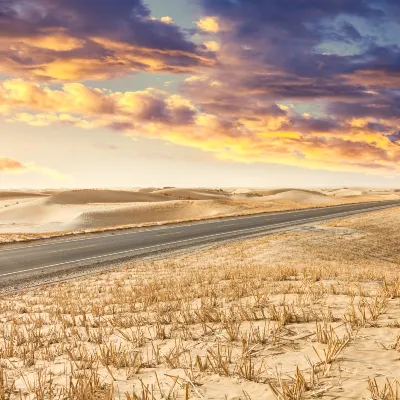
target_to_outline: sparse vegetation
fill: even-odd
[[[398,371],[400,324],[399,298],[400,286],[400,211],[391,209],[323,225],[303,228],[295,233],[284,233],[213,248],[209,250],[160,261],[127,263],[124,269],[8,296],[0,298],[0,399],[172,399],[275,399],[286,400],[315,398],[398,399]]]

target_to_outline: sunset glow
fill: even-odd
[[[244,185],[250,168],[254,184],[261,186],[292,185],[339,185],[351,176],[351,183],[395,186],[400,183],[400,49],[398,44],[400,5],[396,0],[309,1],[287,0],[172,0],[118,0],[30,0],[0,0],[0,185],[6,187],[113,186],[140,187],[146,178],[149,185]],[[241,171],[228,181],[229,171]],[[293,173],[302,177],[300,183]]]

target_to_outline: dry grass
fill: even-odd
[[[227,399],[232,400],[332,398],[375,399],[398,399],[400,316],[399,302],[400,296],[400,210],[386,210],[329,224],[306,227],[296,233],[273,235],[161,261],[127,263],[124,270],[94,276],[2,298],[0,302],[0,399]]]

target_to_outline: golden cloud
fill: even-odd
[[[57,124],[67,124],[87,129],[108,128],[121,131],[128,135],[157,138],[181,145],[194,147],[211,152],[218,158],[246,162],[263,162],[293,165],[311,168],[324,168],[332,170],[397,171],[400,160],[400,147],[392,142],[388,137],[371,129],[371,119],[351,118],[335,125],[335,129],[325,129],[326,124],[309,116],[296,115],[293,110],[278,106],[266,109],[258,115],[250,118],[239,115],[234,118],[224,119],[219,115],[202,111],[187,98],[177,95],[172,95],[162,90],[150,89],[139,91],[116,92],[88,87],[82,84],[66,84],[59,90],[54,90],[44,85],[33,84],[19,79],[5,81],[0,86],[0,102],[7,105],[3,114],[4,120],[10,122],[17,121],[38,126]],[[383,119],[379,123],[396,125],[393,120],[387,121]]]
[[[22,173],[26,172],[31,171],[37,172],[51,177],[57,180],[69,180],[70,178],[69,176],[60,173],[52,169],[44,167],[39,166],[33,163],[23,164],[16,160],[6,157],[0,157],[0,173]]]
[[[201,19],[197,22],[197,26],[204,32],[211,33],[218,33],[220,30],[220,23],[217,17],[212,16],[208,16]]]
[[[95,80],[105,80],[116,77],[120,77],[140,71],[177,74],[184,73],[191,73],[202,67],[214,66],[214,62],[210,51],[192,49],[188,50],[161,48],[154,48],[135,45],[124,41],[111,39],[103,36],[88,36],[84,38],[73,37],[64,30],[65,29],[42,30],[34,35],[7,37],[0,37],[0,72],[12,76],[24,77],[41,81],[52,81],[75,82],[88,79]],[[172,25],[173,21],[168,17],[164,17],[158,22],[168,26]]]
[[[28,36],[17,38],[15,39],[17,43],[41,49],[52,50],[58,52],[70,51],[76,49],[82,48],[86,42],[84,40],[73,37],[66,32],[64,28],[54,28],[52,29],[42,29],[37,35],[33,36]]]
[[[221,46],[220,43],[219,43],[215,41],[207,41],[203,43],[208,50],[215,52],[219,51]]]
[[[148,19],[155,21],[160,21],[167,24],[174,24],[174,23],[173,19],[169,16],[164,16],[160,18],[151,17]]]

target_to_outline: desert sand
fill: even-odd
[[[398,399],[400,368],[400,254],[400,209],[389,209],[326,223],[316,223],[298,228],[296,232],[282,233],[211,248],[162,260],[129,262],[120,268],[99,274],[0,298],[0,399],[134,399],[283,400],[320,398],[327,399]]]
[[[322,190],[283,189],[219,188],[210,189],[186,188],[143,188],[128,190],[107,190],[103,189],[40,191],[0,191],[0,243],[42,237],[48,237],[77,232],[92,232],[116,228],[142,226],[238,215],[352,203],[368,201],[400,199],[400,192],[394,190],[345,188]]]

